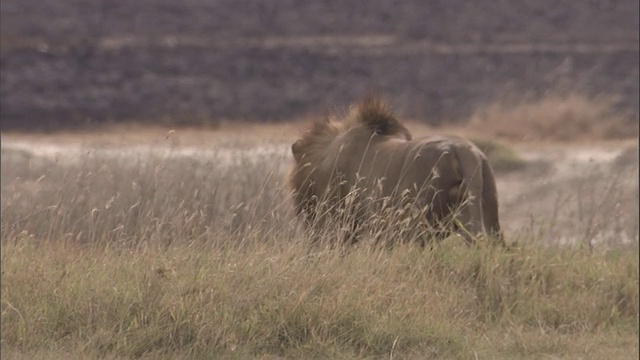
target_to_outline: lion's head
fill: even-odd
[[[412,136],[408,129],[402,124],[398,120],[390,110],[388,105],[376,96],[367,98],[356,106],[352,108],[345,119],[338,119],[332,116],[327,117],[321,121],[316,121],[309,130],[305,132],[303,136],[292,145],[292,152],[298,168],[303,164],[305,159],[308,163],[326,154],[326,146],[333,141],[340,134],[350,132],[350,140],[354,146],[366,145],[373,135],[388,137],[395,137],[406,140],[411,140]],[[353,144],[358,141],[362,144]]]

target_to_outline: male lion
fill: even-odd
[[[347,229],[347,243],[355,243],[364,229],[392,227],[423,242],[424,235],[443,239],[451,231],[459,231],[469,245],[479,236],[485,234],[502,243],[502,236],[499,223],[497,194],[493,172],[486,157],[478,147],[463,138],[448,136],[431,136],[413,140],[409,131],[390,111],[387,105],[377,98],[371,96],[359,104],[343,119],[328,117],[323,121],[318,122],[291,146],[295,161],[289,180],[297,213],[317,236],[321,231]]]

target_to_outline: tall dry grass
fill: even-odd
[[[593,249],[582,247],[541,247],[534,243],[508,249],[481,245],[469,249],[453,238],[430,250],[403,243],[390,250],[362,245],[348,252],[311,247],[294,218],[282,178],[287,162],[280,158],[255,163],[252,155],[239,151],[232,161],[224,157],[163,159],[126,153],[114,158],[87,154],[71,164],[32,158],[2,156],[2,356],[57,358],[278,358],[405,358],[503,358],[605,356],[638,357],[638,249]]]
[[[103,156],[87,150],[88,154],[72,160],[76,162],[70,166],[42,158],[24,159],[9,154],[3,155],[2,177],[3,181],[3,236],[7,240],[31,236],[43,241],[57,241],[68,239],[84,244],[153,242],[169,245],[175,242],[187,242],[202,238],[241,238],[261,223],[270,228],[287,222],[282,220],[290,211],[282,185],[282,165],[255,161],[248,154],[231,160],[226,153],[215,154],[204,158],[179,156],[167,157],[135,152]]]
[[[488,136],[491,135],[514,141],[553,141],[605,139],[624,139],[638,137],[639,132],[637,114],[633,116],[624,115],[615,110],[616,99],[610,96],[588,96],[577,93],[565,93],[555,91],[540,97],[505,97],[476,112],[470,119],[469,127]]]

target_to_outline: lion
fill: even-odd
[[[346,117],[327,116],[324,120],[318,121],[298,140],[291,147],[294,162],[288,181],[297,214],[314,234],[340,229],[346,229],[345,243],[353,244],[358,242],[364,229],[392,225],[402,233],[407,233],[424,245],[425,237],[442,239],[455,232],[461,234],[467,244],[471,245],[482,235],[503,243],[498,214],[498,201],[494,173],[484,153],[470,141],[459,137],[437,135],[414,139],[409,131],[391,111],[389,106],[378,97],[371,96],[352,107]]]

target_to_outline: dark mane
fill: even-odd
[[[364,125],[365,128],[371,130],[371,135],[375,134],[381,136],[399,136],[410,141],[412,137],[409,131],[396,117],[392,112],[388,104],[376,96],[369,96],[351,109],[348,115],[341,119],[333,116],[329,116],[314,122],[310,129],[305,132],[297,143],[297,148],[302,150],[307,156],[321,155],[324,151],[327,145],[339,135],[354,127]]]
[[[357,105],[352,116],[353,120],[363,124],[370,129],[374,133],[382,136],[399,135],[403,135],[407,140],[411,140],[411,135],[409,131],[396,117],[392,112],[389,105],[376,96],[369,96]]]
[[[294,145],[294,147],[300,150],[307,156],[321,155],[324,151],[325,147],[341,133],[343,132],[344,124],[326,116],[323,120],[315,120],[310,129],[306,130],[302,136]]]
[[[397,135],[403,135],[407,140],[411,140],[411,134],[407,128],[396,118],[388,104],[376,96],[368,96],[353,108],[345,119],[338,119],[334,117],[328,117],[314,122],[310,129],[306,131],[301,140],[304,145],[322,144],[332,140],[337,136],[355,126],[364,125],[371,130],[371,133],[384,136]]]

